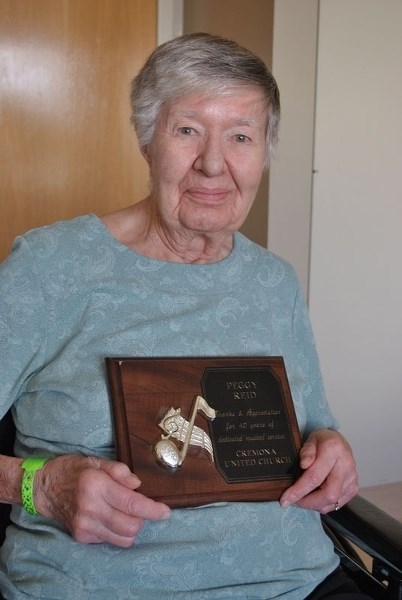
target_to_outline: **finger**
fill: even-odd
[[[112,485],[108,488],[106,502],[115,509],[120,511],[125,514],[143,519],[152,520],[167,520],[170,516],[170,508],[165,504],[153,500],[142,494],[135,491],[122,489],[116,482],[116,485]]]
[[[310,437],[302,447],[300,453],[300,467],[304,470],[310,468],[317,458],[317,441],[315,437]]]
[[[138,488],[141,484],[140,479],[133,473],[131,471],[127,465],[121,462],[116,461],[112,461],[100,458],[98,468],[102,470],[106,473],[115,481],[128,488],[133,490]]]
[[[318,468],[310,468],[310,470],[303,473],[299,479],[282,494],[280,501],[282,508],[286,508],[292,505],[296,504],[300,505],[300,501],[322,485],[325,479],[326,472]]]
[[[348,495],[344,496],[344,495],[334,502],[330,502],[326,504],[322,504],[320,500],[312,499],[310,504],[309,499],[306,499],[306,506],[302,506],[305,508],[318,511],[322,514],[327,514],[331,512],[336,511],[343,507],[350,499]]]
[[[345,504],[357,493],[358,489],[357,479],[352,472],[350,477],[345,477],[345,470],[339,460],[334,466],[327,478],[323,481],[321,485],[295,502],[299,507],[318,511],[324,514],[335,509],[336,505],[341,506]]]
[[[96,543],[100,541],[108,542],[123,547],[130,547],[135,541],[136,537],[142,526],[145,518],[154,520],[168,518],[171,510],[165,505],[156,502],[139,493],[127,489],[116,482],[111,482],[104,490],[94,485],[92,489],[97,487],[98,493],[88,503],[88,497],[79,514],[74,520],[71,530],[75,539],[82,543]]]
[[[93,544],[106,542],[121,547],[126,548],[130,547],[135,543],[137,535],[142,526],[142,522],[139,518],[135,528],[131,527],[121,527],[117,525],[112,527],[108,526],[100,521],[93,522],[89,521],[85,524],[81,522],[79,527],[74,530],[74,539],[80,543],[87,544]]]
[[[135,540],[144,523],[144,519],[131,516],[116,510],[112,510],[107,512],[101,524],[104,530],[103,535],[106,535],[105,541],[110,541],[111,539],[122,538],[122,543],[133,543]]]
[[[331,511],[331,510],[335,510],[336,503],[341,501],[339,495],[328,495],[324,489],[320,489],[313,491],[299,500],[297,504],[298,507],[310,510],[314,510],[324,514]]]

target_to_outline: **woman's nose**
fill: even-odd
[[[221,175],[225,169],[225,156],[219,139],[209,138],[204,140],[194,164],[195,169],[203,172],[206,176],[211,177]]]

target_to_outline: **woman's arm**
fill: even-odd
[[[21,493],[22,472],[21,465],[24,459],[0,455],[0,502],[13,504],[16,503],[20,503]]]
[[[125,464],[100,458],[69,455],[50,459],[35,475],[33,490],[33,499],[37,512],[41,515],[61,522],[76,540],[82,543],[96,543],[107,542],[122,547],[129,547],[135,542],[136,536],[146,519],[154,520],[167,519],[171,511],[166,505],[156,502],[136,491],[141,483]],[[0,477],[1,501],[11,503],[21,503],[22,459],[0,456]]]

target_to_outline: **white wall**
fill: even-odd
[[[402,370],[401,365],[402,321],[402,2],[398,0],[320,0],[315,157],[310,285],[310,309],[329,400],[356,454],[361,484],[366,485],[402,480]]]
[[[402,372],[399,361],[402,333],[402,294],[401,290],[402,228],[402,155],[401,38],[401,0],[275,0],[273,70],[281,89],[283,107],[279,155],[272,163],[270,177],[269,248],[285,257],[295,266],[304,289],[310,295],[310,308],[329,400],[355,450],[362,486],[402,479]],[[315,81],[311,74],[315,67],[317,16],[320,12],[319,90],[317,120],[317,148],[312,245],[311,282],[309,286],[309,261],[312,134],[314,130],[314,101]],[[327,163],[318,154],[325,147]],[[339,94],[339,76],[345,93]]]
[[[158,45],[163,43],[183,33],[183,0],[158,0],[157,5],[157,41]]]
[[[271,160],[269,186],[268,248],[289,261],[295,268],[306,296],[308,292],[310,233],[314,128],[317,24],[318,18],[318,0],[276,0],[274,11],[274,24],[272,70],[278,83],[281,95],[281,123],[277,156]]]

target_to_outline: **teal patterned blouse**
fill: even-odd
[[[178,356],[283,355],[299,424],[304,436],[318,427],[337,427],[326,401],[308,315],[293,269],[285,262],[237,233],[232,251],[226,259],[209,265],[172,263],[147,258],[118,243],[96,216],[88,215],[31,231],[16,240],[12,253],[0,267],[0,416],[12,405],[17,429],[16,454],[50,456],[70,453],[116,457],[104,356]],[[283,510],[277,502],[221,503],[195,508],[173,510],[170,521],[146,522],[134,546],[126,550],[106,544],[84,545],[75,542],[59,523],[29,515],[19,506],[13,506],[13,520],[0,556],[0,589],[7,599],[186,600],[264,599],[301,600],[339,564],[331,543],[323,533],[319,514],[293,507]]]

